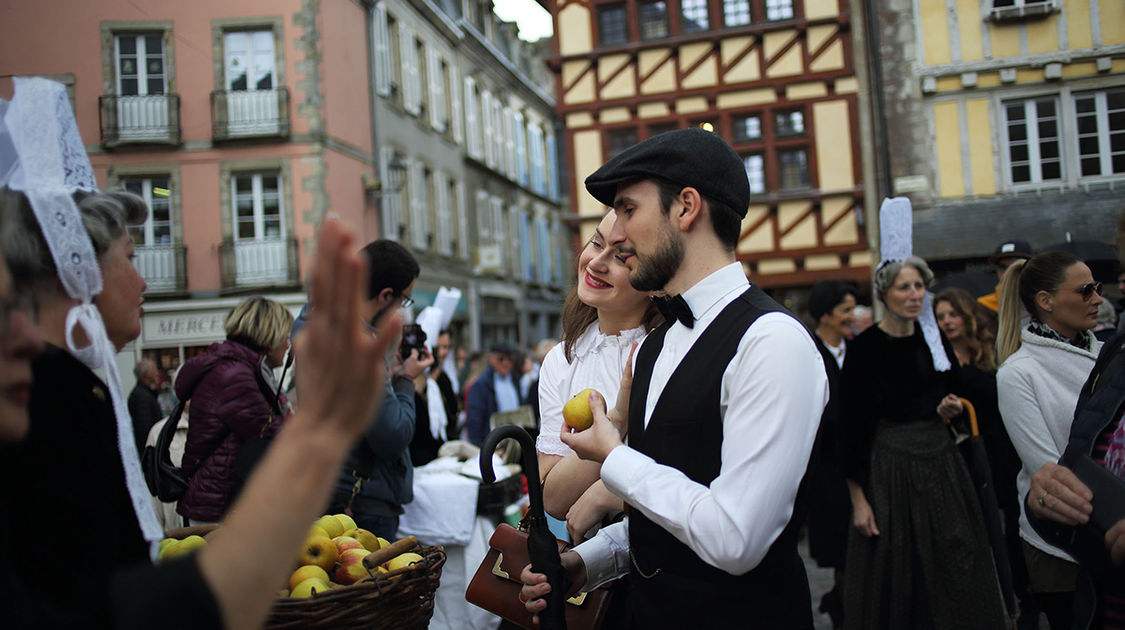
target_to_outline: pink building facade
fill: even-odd
[[[148,284],[142,336],[118,358],[125,374],[141,356],[151,356],[168,370],[222,336],[225,313],[247,295],[266,295],[297,310],[305,299],[302,282],[311,259],[315,227],[327,211],[335,212],[356,229],[361,242],[379,237],[372,138],[368,14],[363,4],[352,0],[271,0],[174,2],[170,0],[76,2],[43,0],[7,3],[0,10],[0,75],[42,75],[68,85],[82,136],[102,188],[123,187],[143,196],[153,210],[147,224],[134,230],[138,267]],[[2,80],[0,94],[11,96],[10,81]]]

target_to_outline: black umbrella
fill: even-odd
[[[1013,580],[994,486],[989,461],[977,422],[975,408],[968,400],[960,398],[969,418],[971,434],[958,445],[969,471],[983,514],[983,518],[992,551],[1002,596],[1010,617],[1014,620],[1016,611]]]
[[[942,277],[936,280],[931,290],[936,294],[947,288],[959,288],[967,291],[975,298],[992,293],[999,282],[995,272],[991,270],[965,270]]]
[[[1118,253],[1115,247],[1108,243],[1090,240],[1081,240],[1058,243],[1044,247],[1042,251],[1060,251],[1072,253],[1089,266],[1095,279],[1104,283],[1115,283],[1118,266]]]
[[[492,430],[486,437],[480,450],[480,465],[483,481],[493,483],[495,479],[492,463],[493,452],[502,440],[509,438],[515,439],[520,444],[523,472],[529,481],[528,488],[530,506],[525,520],[528,534],[528,550],[532,571],[546,575],[551,588],[546,598],[547,608],[539,614],[540,626],[546,630],[566,630],[564,605],[570,582],[561,564],[556,538],[549,530],[545,515],[535,447],[532,437],[521,427],[514,425],[504,425]]]

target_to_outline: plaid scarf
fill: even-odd
[[[1085,331],[1081,332],[1076,339],[1069,339],[1043,323],[1036,318],[1032,317],[1027,328],[1028,332],[1049,339],[1065,343],[1080,349],[1087,351],[1091,351],[1091,343],[1092,335],[1086,334]]]

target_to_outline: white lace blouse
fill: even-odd
[[[577,339],[574,346],[574,361],[568,364],[565,356],[563,343],[557,344],[544,359],[540,372],[539,389],[541,424],[537,447],[538,453],[565,456],[572,450],[561,441],[560,434],[563,425],[562,406],[575,395],[586,388],[594,388],[605,398],[608,407],[615,404],[622,374],[633,343],[642,340],[646,334],[643,326],[623,331],[618,335],[605,335],[600,332],[596,320]]]

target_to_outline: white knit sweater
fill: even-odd
[[[1069,344],[1030,333],[1026,328],[1021,331],[1022,346],[998,369],[997,378],[999,409],[1006,429],[1022,462],[1022,468],[1017,479],[1018,499],[1021,507],[1020,536],[1034,547],[1059,558],[1071,559],[1065,552],[1046,543],[1032,528],[1027,519],[1024,499],[1030,488],[1031,476],[1045,464],[1057,462],[1066,446],[1079,393],[1094,365],[1101,343],[1091,335],[1091,350],[1085,351]]]

